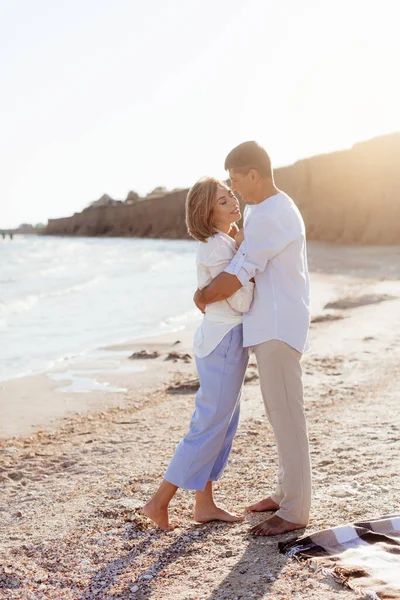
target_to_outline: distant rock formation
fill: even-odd
[[[115,206],[121,202],[112,198],[107,194],[103,194],[99,199],[95,201],[90,204],[90,208],[91,207]]]
[[[18,228],[14,230],[14,233],[27,235],[32,234],[37,234],[39,230],[44,226],[41,224],[34,225],[26,223],[21,223]]]
[[[7,238],[7,236],[12,239],[15,234],[30,235],[36,235],[44,231],[44,225],[40,223],[35,225],[24,223],[15,229],[0,229],[0,237],[3,239]]]
[[[140,195],[133,191],[130,191],[127,196],[127,197],[125,201],[128,204],[130,204],[140,201]]]
[[[400,244],[400,132],[357,144],[351,149],[305,159],[287,167],[276,169],[275,176],[278,187],[289,194],[298,205],[306,224],[308,239],[352,243],[379,244]],[[71,217],[49,220],[45,233],[50,235],[125,236],[164,238],[188,238],[185,223],[185,198],[188,190],[177,190],[172,192],[141,199],[132,191],[125,202],[115,201],[92,205],[80,213],[76,213]]]
[[[132,201],[132,196],[125,201],[117,205],[95,206],[91,205],[80,213],[76,213],[71,217],[49,220],[45,233],[51,235],[106,236],[121,236],[146,237],[179,239],[189,237],[186,231],[185,220],[185,201],[187,189],[156,197]]]

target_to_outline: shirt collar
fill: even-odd
[[[218,233],[221,235],[225,238],[226,238],[231,242],[236,245],[236,243],[234,239],[229,236],[229,235],[222,231],[217,229]]]

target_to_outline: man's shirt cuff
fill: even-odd
[[[243,265],[246,259],[246,253],[242,248],[243,244],[239,249],[237,253],[229,265],[225,268],[225,272],[226,272],[237,277],[243,286],[247,284],[252,277],[252,275],[247,272]]]

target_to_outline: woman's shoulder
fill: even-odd
[[[221,232],[217,232],[212,236],[211,236],[204,242],[200,242],[198,248],[197,255],[199,259],[204,259],[217,252],[221,252],[225,253],[229,250],[231,253],[235,247],[235,243],[233,239],[226,235]]]

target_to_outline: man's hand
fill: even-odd
[[[205,313],[206,305],[202,296],[202,293],[200,289],[197,289],[194,295],[193,300],[198,309],[204,314]]]
[[[236,276],[225,272],[223,272],[218,275],[205,287],[201,290],[197,290],[193,299],[197,307],[204,313],[206,305],[212,304],[216,302],[222,301],[232,296],[236,291],[242,287],[242,284]]]
[[[235,236],[235,239],[237,247],[239,247],[242,243],[244,239],[244,230],[242,227]]]

